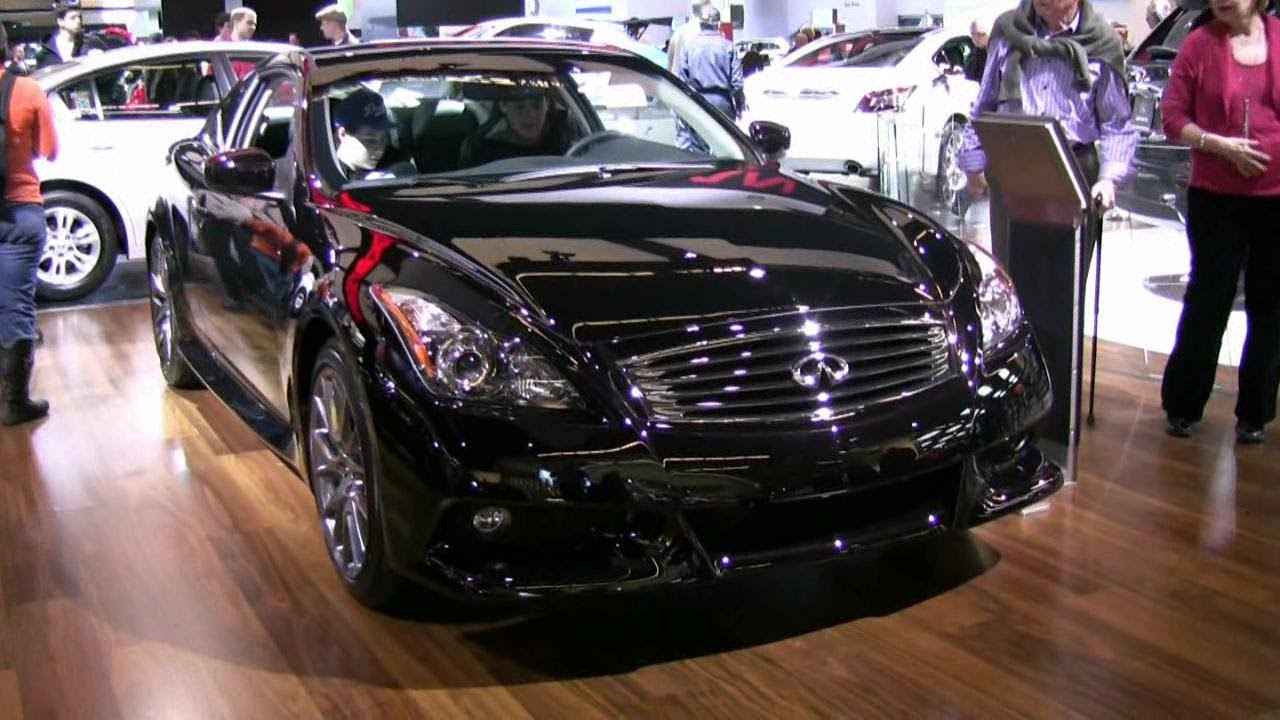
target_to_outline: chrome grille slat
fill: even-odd
[[[697,415],[670,420],[667,422],[700,423],[782,423],[814,419],[811,411],[807,409],[770,412],[761,412],[753,413],[748,417],[741,416],[724,418],[720,417],[702,417]],[[865,410],[878,404],[899,398],[902,393],[894,392],[882,397],[869,398],[863,401],[856,401],[854,405],[835,409],[829,420],[836,421]],[[933,380],[922,383],[910,389],[912,394],[926,391],[950,379],[950,372]]]
[[[684,367],[711,367],[722,364],[737,362],[746,362],[760,358],[793,355],[797,350],[795,343],[778,347],[751,348],[752,355],[746,359],[736,355],[724,357],[711,357],[712,353],[746,349],[751,345],[744,343],[737,343],[733,345],[722,345],[716,348],[700,346],[683,352],[681,357],[669,357],[649,363],[641,374],[664,373]],[[945,341],[945,333],[938,328],[936,338],[917,332],[901,332],[883,336],[831,338],[825,336],[820,341],[822,350],[833,352],[857,347],[876,346],[900,342],[914,342],[921,345],[931,347],[938,341]],[[708,362],[695,365],[690,359],[708,355]],[[803,348],[812,340],[805,338],[806,342],[801,344]]]
[[[735,390],[727,390],[723,387],[700,387],[709,383],[716,386],[725,386],[725,381],[689,380],[680,380],[658,390],[651,398],[657,398],[674,392],[689,393],[696,393],[709,396],[725,394],[732,396],[739,396],[755,392],[788,390],[795,386],[788,367],[785,373],[777,372],[749,376],[749,379],[737,378],[740,382],[728,382],[727,386],[739,388]],[[925,368],[933,368],[945,362],[945,358],[941,359],[933,356],[926,356],[921,358],[884,365],[872,366],[856,371],[860,381],[886,375]],[[828,394],[836,394],[840,389],[839,385]]]
[[[946,369],[944,363],[930,362],[906,367],[896,368],[891,371],[874,374],[875,382],[869,380],[854,387],[838,386],[826,392],[832,398],[841,399],[869,390],[873,391],[905,380],[891,376],[908,372],[907,381],[931,377]],[[749,386],[743,386],[738,391],[706,390],[698,393],[699,397],[705,400],[714,400],[720,397],[737,398],[745,398],[757,393],[784,391],[789,390],[795,385],[788,377],[785,382],[777,381]],[[654,405],[676,401],[678,394],[668,391],[658,391],[649,397]],[[812,398],[805,397],[803,401],[817,404]]]
[[[793,405],[806,408],[805,417],[820,407],[818,402],[810,398],[798,397],[785,403],[781,403],[773,399],[749,399],[721,402],[714,407],[693,407],[684,411],[685,418],[696,419],[701,416],[713,418],[723,413],[731,413],[738,411],[763,407],[777,407],[781,405]],[[863,387],[831,393],[833,400],[856,400],[867,395],[904,386],[909,386],[938,379],[938,373],[932,370],[926,370],[901,378],[892,378]]]
[[[703,327],[691,326],[682,334],[668,332],[621,339],[624,347],[644,344],[643,351],[620,364],[641,391],[652,417],[658,421],[704,423],[781,422],[846,417],[871,405],[921,392],[946,381],[954,375],[952,351],[942,314],[928,305],[816,310],[803,309],[790,314],[723,320]],[[849,368],[844,380],[825,379],[820,387],[804,387],[793,378],[793,370],[816,349]],[[663,342],[681,343],[661,348]]]
[[[709,373],[701,372],[701,368],[690,374],[676,376],[661,382],[667,387],[693,391],[699,385],[710,383],[726,383],[744,386],[757,378],[779,374],[789,379],[793,360],[763,364],[735,363],[741,366],[732,370]],[[865,368],[869,371],[878,370],[882,361],[897,360],[912,356],[920,356],[916,363],[921,364],[936,361],[935,349],[926,347],[908,349],[901,352],[885,351],[856,355],[842,352],[838,354],[856,368]],[[829,346],[824,351],[836,352],[839,347]],[[639,377],[657,377],[652,375],[640,374]],[[746,370],[746,373],[734,374],[738,370]]]

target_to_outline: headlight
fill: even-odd
[[[1023,322],[1022,313],[1013,282],[994,257],[981,247],[969,245],[982,273],[982,277],[978,289],[978,303],[983,333],[983,347],[986,352],[991,352],[1015,333]]]
[[[392,322],[421,375],[433,390],[445,397],[551,408],[568,408],[576,402],[577,396],[572,387],[546,359],[517,339],[504,339],[461,319],[440,305],[413,292],[374,285],[371,290],[374,300]]]

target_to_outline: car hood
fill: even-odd
[[[932,224],[894,202],[865,192],[817,185],[775,169],[739,166],[729,169],[635,172],[620,176],[559,177],[506,183],[475,189],[446,186],[357,189],[349,194],[376,215],[405,229],[396,234],[435,253],[475,280],[520,296],[522,303],[582,341],[597,332],[649,322],[685,322],[707,317],[748,316],[805,309],[940,302],[949,297],[958,274],[958,256]]]

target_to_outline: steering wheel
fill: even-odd
[[[628,137],[622,133],[611,130],[602,130],[590,134],[581,138],[572,144],[566,152],[566,157],[577,157],[584,153],[587,149],[604,141],[611,139]]]

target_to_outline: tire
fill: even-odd
[[[387,608],[400,594],[406,583],[389,565],[382,516],[371,414],[365,393],[338,341],[331,339],[321,348],[310,374],[304,418],[307,479],[312,490],[329,557],[348,592],[366,606],[376,609]]]
[[[938,202],[955,215],[963,217],[967,211],[970,204],[968,194],[964,188],[964,174],[959,170],[958,157],[963,141],[963,135],[967,122],[953,119],[947,122],[942,131],[938,155],[938,164],[935,177],[935,196]]]
[[[38,299],[49,301],[66,301],[80,299],[100,287],[112,270],[118,258],[119,242],[115,226],[106,210],[93,200],[79,193],[68,191],[52,191],[45,194],[45,208],[47,235],[45,250],[39,265]]]
[[[179,342],[182,337],[181,324],[175,307],[170,280],[170,268],[167,255],[159,238],[155,237],[151,241],[148,257],[148,271],[153,337],[162,373],[168,386],[177,389],[202,389],[204,384],[183,356],[179,348]]]

